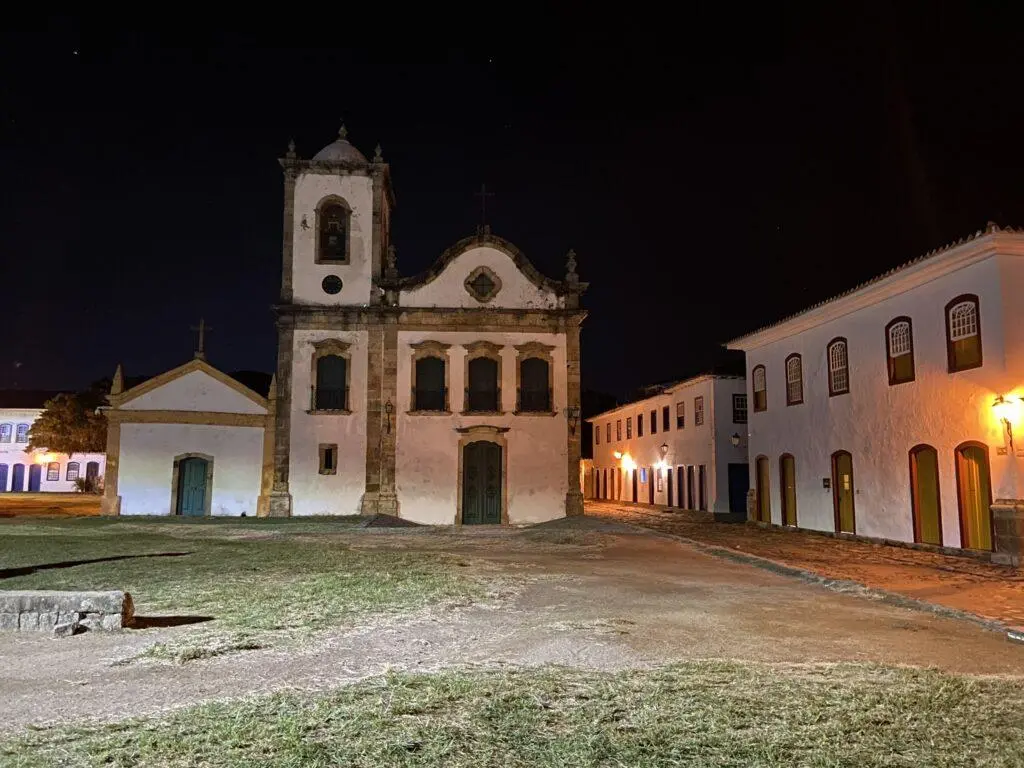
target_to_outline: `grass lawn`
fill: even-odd
[[[156,645],[150,653],[182,661],[237,649],[258,647],[276,638],[343,624],[370,613],[409,610],[440,601],[470,599],[484,592],[454,557],[415,552],[354,550],[331,534],[353,528],[360,518],[267,520],[245,519],[120,518],[44,519],[13,518],[0,521],[0,589],[122,589],[132,593],[138,617],[212,617],[216,621],[198,624],[171,646]]]
[[[43,730],[0,742],[0,762],[12,768],[58,765],[148,766],[445,766],[449,768],[575,766],[995,766],[1019,765],[1024,749],[1024,691],[1016,681],[957,677],[930,671],[851,665],[801,667],[695,661],[654,670],[606,674],[554,669],[508,672],[452,672],[435,675],[401,675],[362,683],[323,696],[277,695],[187,709],[161,719],[125,721],[111,725]]]

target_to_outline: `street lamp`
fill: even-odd
[[[731,442],[734,447],[739,447],[741,440],[741,436],[737,433],[734,432],[730,438]]]
[[[565,412],[570,433],[570,434],[575,435],[576,430],[580,416],[580,407],[574,405],[566,407]]]
[[[1014,397],[1005,397],[1000,395],[996,397],[992,407],[996,416],[1005,427],[1009,441],[1009,448],[1013,451],[1013,433],[1012,428],[1013,422],[1017,420],[1019,413],[1022,399]]]

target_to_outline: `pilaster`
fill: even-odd
[[[397,317],[385,316],[380,323],[370,327],[368,335],[366,455],[365,490],[361,505],[361,514],[371,516],[377,514],[398,515],[398,507],[395,480],[397,426],[396,422],[397,382]]]
[[[106,459],[104,481],[104,494],[101,504],[101,514],[105,515],[116,516],[120,515],[120,506],[121,500],[118,494],[118,476],[121,427],[120,422],[112,419],[108,419],[107,426]]]
[[[289,164],[285,164],[284,194],[282,264],[282,276],[281,297],[282,303],[290,303],[293,296],[293,287],[294,203],[296,179],[296,169]]]
[[[569,429],[567,423],[567,467],[568,491],[566,495],[565,510],[567,516],[579,516],[584,514],[583,496],[580,486],[581,438],[582,430],[580,419],[576,418],[575,429]],[[567,412],[577,412],[581,405],[580,383],[581,379],[580,324],[573,322],[566,326],[566,400]]]
[[[294,327],[292,317],[279,317],[277,322],[278,332],[278,365],[274,383],[278,394],[273,402],[274,417],[273,422],[273,478],[271,491],[265,505],[266,515],[272,517],[290,517],[292,510],[292,499],[289,489],[290,448],[293,359],[294,355]],[[260,507],[258,513],[262,515],[264,507]]]

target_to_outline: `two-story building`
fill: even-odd
[[[1024,234],[990,224],[984,231],[910,262],[822,304],[728,343],[730,348],[745,351],[750,394],[749,451],[756,495],[756,518],[762,522],[901,541],[986,551],[1013,548],[1020,528],[1024,435],[1018,433],[1024,374]],[[993,520],[993,500],[1002,523]]]
[[[744,516],[749,481],[746,446],[747,402],[744,379],[738,376],[705,375],[654,389],[650,396],[591,417],[593,440],[592,494],[595,498],[714,512],[717,517]]]

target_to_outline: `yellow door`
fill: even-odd
[[[961,521],[961,547],[968,549],[991,551],[992,547],[991,512],[991,493],[987,450],[983,445],[971,443],[961,446],[956,450],[958,493]]]
[[[797,526],[795,475],[795,460],[792,455],[786,454],[780,458],[780,476],[782,488],[782,519],[783,525],[792,526]]]
[[[756,488],[758,520],[767,523],[771,523],[770,496],[769,463],[767,457],[759,457],[756,462]]]
[[[938,469],[938,455],[936,449],[925,444],[912,449],[910,456],[912,502],[915,542],[942,545],[942,538]]]
[[[848,452],[840,451],[833,455],[833,472],[832,481],[837,532],[855,533],[855,514],[852,457]]]

